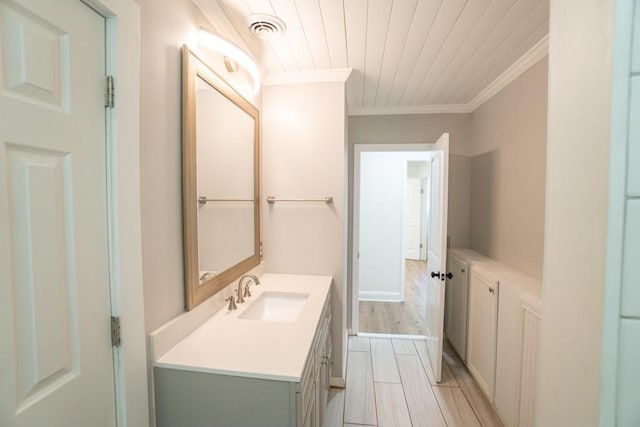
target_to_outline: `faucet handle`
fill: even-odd
[[[229,296],[229,297],[225,299],[225,302],[229,302],[228,310],[230,311],[233,310],[237,309],[237,306],[233,296]]]
[[[244,291],[243,296],[246,297],[251,297],[250,287],[250,283],[247,283],[244,288]]]

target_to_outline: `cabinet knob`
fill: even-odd
[[[494,288],[490,287],[489,288],[489,292],[492,294],[494,294]]]
[[[450,272],[449,271],[446,275],[446,276],[448,279],[452,279],[453,278],[453,274]]]
[[[461,273],[464,273],[466,270],[463,268],[461,268],[460,272],[461,270]]]

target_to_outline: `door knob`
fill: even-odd
[[[446,275],[446,276],[448,279],[452,279],[453,278],[453,274],[450,272],[449,271]]]
[[[431,277],[434,278],[440,278],[440,272],[431,272]]]

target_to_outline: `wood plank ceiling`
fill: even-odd
[[[224,13],[246,46],[267,73],[346,68],[352,68],[354,73],[350,82],[350,110],[384,111],[420,109],[436,106],[454,106],[467,105],[528,51],[545,39],[548,33],[549,0],[195,0],[215,23],[215,14]],[[273,14],[284,21],[287,32],[278,39],[267,41],[257,39],[247,28],[246,19],[251,14]]]

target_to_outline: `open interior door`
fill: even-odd
[[[430,204],[431,208],[428,231],[428,241],[427,264],[428,277],[426,315],[426,341],[430,362],[437,382],[441,381],[444,313],[445,295],[446,256],[448,199],[449,133],[444,133],[433,147],[433,155],[430,162]]]

